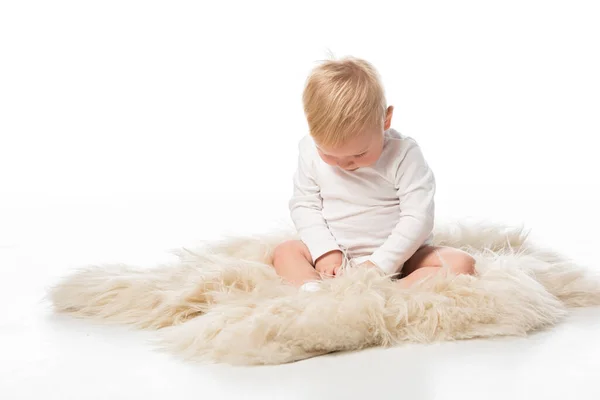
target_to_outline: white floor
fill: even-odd
[[[42,204],[36,199],[19,199],[0,207],[0,267],[3,278],[0,283],[0,400],[30,399],[191,399],[206,398],[309,399],[351,398],[396,399],[600,399],[600,308],[577,310],[555,328],[523,338],[506,338],[425,345],[407,345],[391,349],[377,349],[321,357],[287,365],[263,367],[239,367],[189,364],[154,350],[147,341],[153,334],[116,327],[107,327],[52,314],[43,299],[45,289],[72,268],[84,264],[118,261],[149,266],[168,258],[164,250],[230,232],[248,232],[267,216],[284,216],[285,203],[278,209],[269,208],[250,213],[242,208],[230,213],[228,221],[219,223],[230,200],[180,196],[176,199],[53,199]],[[511,215],[515,221],[524,217],[540,238],[551,243],[590,266],[595,262],[590,229],[600,223],[597,214],[589,214],[599,199],[596,188],[577,188],[586,200],[568,215],[557,215],[553,210],[569,198],[566,190],[555,191],[550,187],[538,187],[536,196],[512,200],[519,187],[506,189],[506,198],[488,198],[484,189],[473,192],[473,204],[484,204],[473,215],[495,209],[501,218]],[[443,206],[463,214],[443,187],[440,192]],[[513,208],[495,208],[500,204]],[[247,207],[257,206],[249,201]]]

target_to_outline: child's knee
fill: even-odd
[[[310,261],[310,254],[306,246],[302,241],[298,240],[290,240],[280,244],[274,249],[273,256],[273,261],[274,265],[275,265],[292,257],[296,257],[300,256],[307,257]]]
[[[454,259],[452,261],[452,271],[458,274],[462,274],[475,275],[475,259],[469,254],[465,252],[462,252],[455,255]]]

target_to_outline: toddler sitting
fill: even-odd
[[[338,276],[346,265],[381,269],[400,278],[396,283],[401,287],[406,287],[423,278],[437,273],[444,263],[455,273],[473,274],[475,261],[469,254],[456,248],[431,246],[434,221],[435,178],[417,142],[391,128],[394,107],[387,105],[383,88],[378,74],[372,65],[364,60],[349,57],[344,59],[326,61],[314,69],[307,80],[303,95],[303,102],[310,133],[299,142],[298,167],[294,177],[294,192],[289,204],[292,219],[302,240],[285,242],[275,249],[273,261],[277,273],[286,280],[306,290],[318,290],[320,279]]]

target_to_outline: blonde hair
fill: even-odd
[[[387,108],[384,90],[379,75],[376,70],[371,64],[364,60],[352,57],[346,57],[339,60],[326,60],[313,69],[307,80],[303,94],[303,105],[311,136],[320,145],[336,147],[357,136],[365,128],[383,126]]]

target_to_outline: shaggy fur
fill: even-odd
[[[281,281],[270,265],[273,249],[279,243],[294,236],[287,233],[261,237],[236,238],[206,245],[193,251],[185,249],[177,251],[179,262],[150,269],[140,269],[122,265],[88,267],[70,276],[51,290],[50,296],[56,311],[116,323],[131,324],[141,328],[162,329],[159,336],[161,345],[187,358],[236,364],[272,364],[285,363],[335,351],[354,350],[372,346],[392,346],[404,342],[425,342],[505,335],[524,335],[528,332],[556,324],[569,307],[600,305],[600,280],[557,253],[539,248],[530,243],[523,229],[479,224],[452,224],[435,230],[434,244],[460,247],[476,257],[477,276],[453,275],[445,271],[406,290],[399,290],[390,279],[373,269],[349,269],[343,276],[325,281],[326,290],[310,293],[301,292]]]

